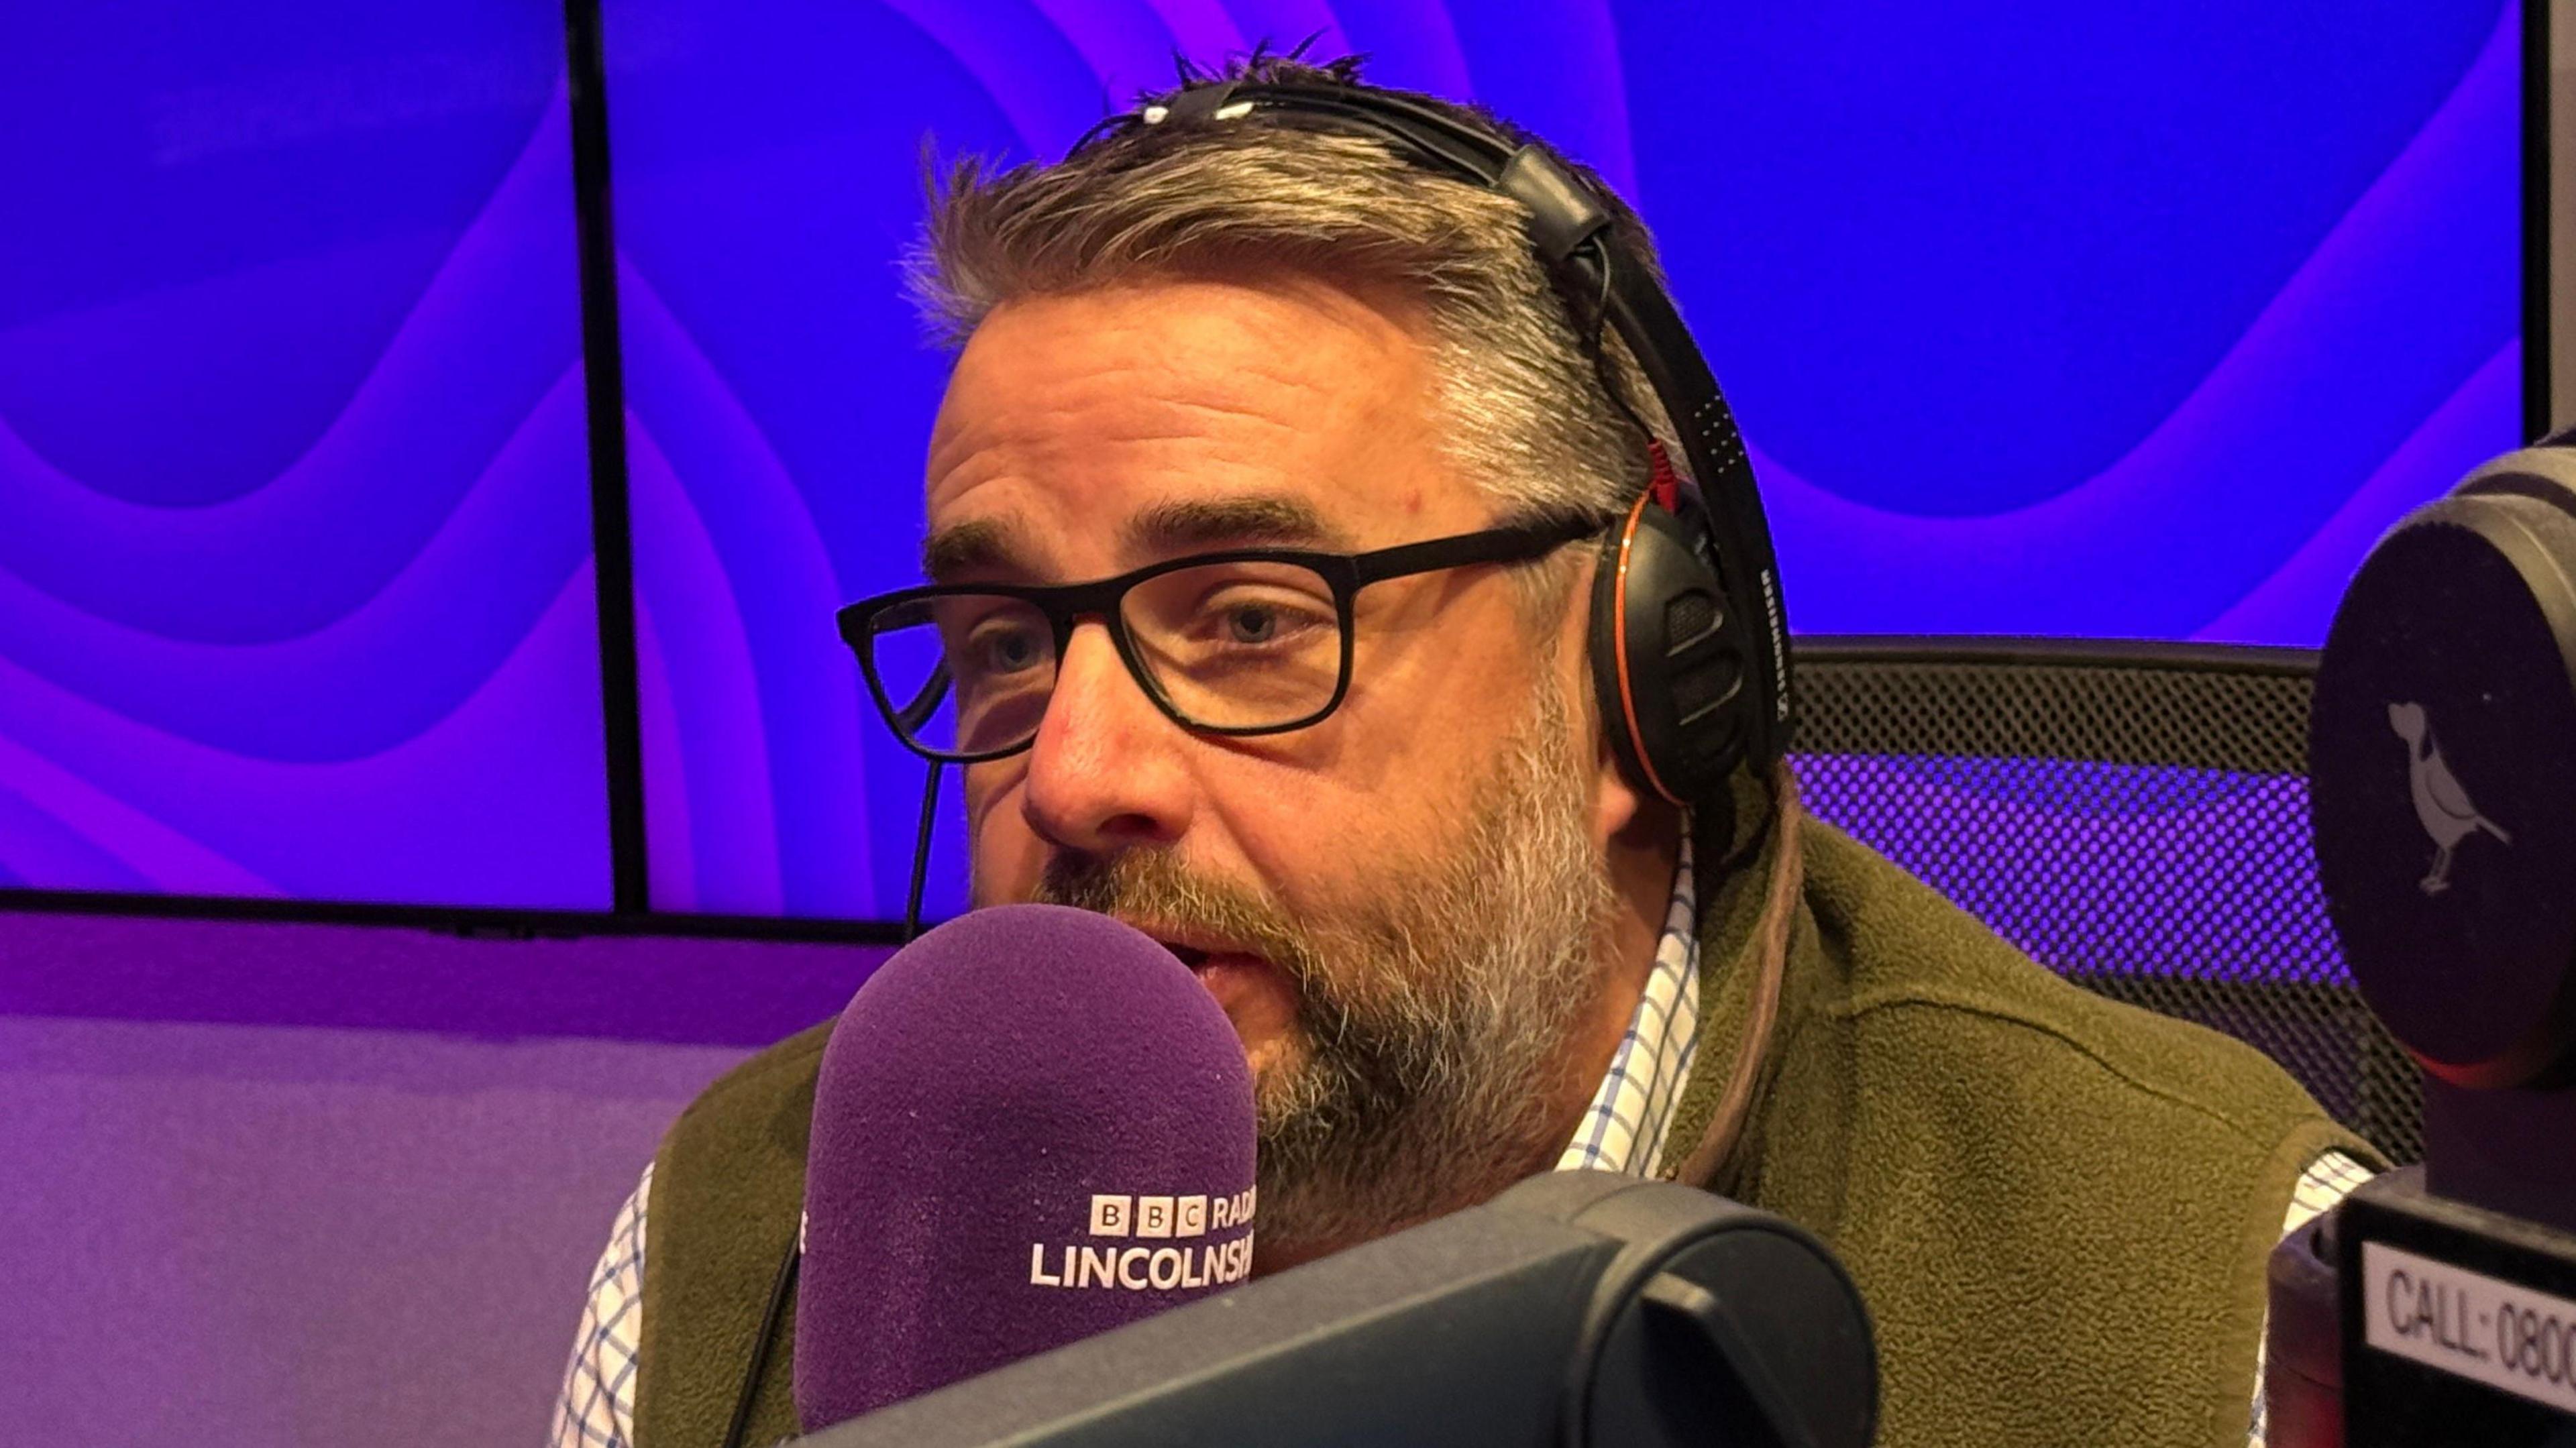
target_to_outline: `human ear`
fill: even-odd
[[[1604,846],[1635,828],[1648,812],[1644,793],[1627,778],[1606,735],[1602,734],[1596,723],[1593,733],[1596,770],[1593,830],[1595,842]]]

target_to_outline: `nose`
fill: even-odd
[[[1057,847],[1096,854],[1176,842],[1188,827],[1196,789],[1182,755],[1188,736],[1154,704],[1120,658],[1105,625],[1091,621],[1077,626],[1068,640],[1040,728],[1032,743],[1023,797],[1023,811],[1034,833]]]

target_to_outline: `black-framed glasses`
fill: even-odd
[[[934,585],[903,589],[848,605],[835,615],[842,636],[857,654],[873,697],[898,738],[925,758],[967,764],[1004,757],[1030,745],[1042,721],[1073,629],[1081,619],[1101,618],[1132,677],[1168,718],[1193,731],[1230,736],[1269,735],[1309,727],[1331,714],[1348,692],[1353,656],[1353,601],[1359,589],[1384,580],[1474,565],[1526,562],[1600,530],[1598,523],[1553,521],[1508,526],[1354,554],[1275,548],[1231,550],[1174,558],[1095,582],[1054,586]]]

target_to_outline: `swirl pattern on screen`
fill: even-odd
[[[835,605],[915,578],[921,455],[946,370],[897,290],[917,216],[923,150],[1052,157],[1110,106],[1170,80],[1174,53],[1210,60],[1265,42],[1368,54],[1373,78],[1485,102],[1600,168],[1655,224],[1676,290],[1746,422],[1780,541],[1792,622],[1808,632],[1998,632],[2314,643],[2344,577],[2387,523],[2515,439],[2519,417],[2517,7],[2485,0],[2397,7],[2362,26],[2321,0],[2117,7],[1702,6],[1677,0],[868,0],[605,0],[652,903],[659,909],[880,918],[900,910],[921,774],[877,723],[829,621]],[[154,2],[140,13],[59,7],[27,20],[0,65],[0,187],[21,223],[0,229],[0,885],[513,906],[606,906],[605,778],[561,10],[512,0],[382,12],[277,0],[205,10]],[[953,839],[934,869],[933,913],[960,903]]]
[[[545,6],[465,5],[425,13],[271,4],[30,12],[0,70],[0,154],[16,221],[0,233],[0,885],[315,899],[597,909],[609,904],[603,737],[561,18]]]
[[[2377,532],[2518,435],[2518,9],[2486,2],[2406,7],[2359,27],[2335,4],[2112,7],[1701,6],[1675,0],[1330,4],[1310,0],[1041,0],[1035,3],[714,6],[709,0],[618,0],[607,12],[644,657],[647,787],[657,908],[888,916],[900,910],[920,773],[877,723],[827,622],[836,603],[916,580],[920,462],[945,366],[897,295],[897,264],[917,218],[923,149],[1051,158],[1111,105],[1169,82],[1175,52],[1202,59],[1311,38],[1315,54],[1366,53],[1374,79],[1482,101],[1584,158],[1637,200],[1658,233],[1677,292],[1747,423],[1780,543],[1793,623],[1822,632],[1987,632],[2315,643],[2341,583]],[[933,909],[959,904],[957,860],[937,857]]]

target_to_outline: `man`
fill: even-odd
[[[1594,537],[1628,511],[1656,464],[1639,419],[1662,420],[1623,352],[1602,357],[1532,247],[1528,213],[1500,192],[1435,176],[1372,138],[1204,105],[1165,126],[1130,128],[1052,167],[959,171],[935,201],[919,288],[962,346],[927,459],[931,610],[860,604],[864,636],[922,622],[956,686],[953,711],[930,723],[887,712],[914,745],[964,759],[976,903],[1047,899],[1116,914],[1172,946],[1227,1011],[1255,1071],[1261,1122],[1258,1270],[1270,1272],[1471,1204],[1550,1166],[1597,1166],[1696,1182],[1802,1221],[1832,1244],[1870,1301],[1880,1341],[1887,1444],[2218,1444],[2247,1436],[2268,1247],[2298,1213],[2340,1194],[2367,1155],[2270,1062],[2222,1037],[2107,1003],[2054,979],[1892,866],[1801,812],[1787,771],[1745,772],[1679,810],[1639,784],[1607,738],[1587,659]],[[740,1392],[776,1259],[740,1243],[783,1241],[794,1220],[820,1031],[773,1048],[710,1090],[676,1125],[616,1227],[567,1384],[557,1443],[717,1444]],[[1350,556],[1438,539],[1476,559],[1338,587]],[[745,1442],[792,1433],[785,1351],[772,1351]],[[1256,60],[1255,77],[1350,85],[1350,70]],[[1078,608],[1050,589],[1110,580]],[[1621,208],[1615,224],[1643,256],[1643,227]]]

